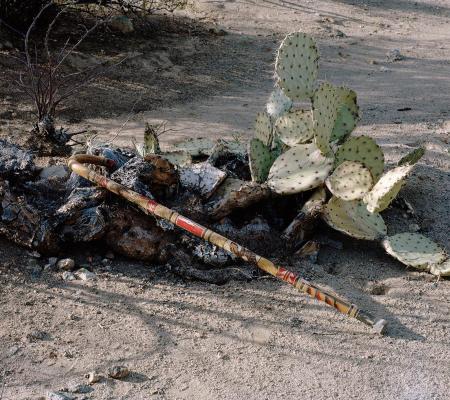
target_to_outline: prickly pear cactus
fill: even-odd
[[[444,250],[434,242],[422,235],[417,233],[401,233],[385,238],[382,243],[382,244],[388,254],[389,254],[404,264],[419,269],[429,270],[432,265],[438,265],[448,258]]]
[[[345,143],[339,146],[335,155],[336,156],[335,165],[337,166],[346,161],[355,161],[360,162],[371,171],[375,183],[379,179],[384,169],[384,155],[381,149],[372,138],[365,136],[349,138]]]
[[[261,141],[265,146],[270,146],[272,139],[272,121],[267,113],[263,112],[264,113],[258,113],[255,122],[255,137]]]
[[[430,266],[430,273],[437,276],[450,276],[450,259],[447,259],[447,260],[439,264],[434,264]]]
[[[314,136],[317,147],[321,150],[324,155],[327,155],[331,153],[330,141],[332,132],[335,125],[338,113],[338,94],[336,88],[327,82],[321,84],[314,94],[313,101]]]
[[[383,219],[378,213],[372,213],[368,212],[364,204],[361,200],[346,201],[333,196],[324,209],[323,216],[324,220],[333,228],[358,239],[373,240],[377,240],[382,238],[387,234],[387,229]]]
[[[277,135],[273,138],[271,149],[272,154],[274,158],[275,159],[279,157],[286,149],[287,151],[286,145],[283,144]]]
[[[361,163],[353,161],[345,161],[335,169],[332,175],[327,178],[326,184],[331,193],[342,200],[353,200],[362,199],[367,192],[373,187],[373,179],[369,170]]]
[[[188,152],[184,151],[175,151],[171,152],[163,152],[159,155],[168,161],[173,164],[180,166],[185,166],[191,164],[192,160],[192,158]]]
[[[417,163],[423,156],[425,154],[425,150],[422,146],[412,151],[402,158],[400,160],[398,163],[398,166],[407,165],[413,165]]]
[[[314,84],[317,78],[319,54],[314,40],[308,35],[297,31],[286,36],[281,45],[278,51],[275,67],[279,85],[287,96],[293,100],[303,100],[312,97],[314,90]]]
[[[357,103],[357,96],[355,91],[345,87],[336,88],[339,103],[336,121],[331,134],[330,141],[337,141],[335,140],[343,141],[354,130],[359,120],[359,107]]]
[[[263,143],[257,138],[254,138],[249,142],[248,147],[249,165],[252,178],[254,182],[262,183],[266,181],[271,167],[275,159],[270,149]]]
[[[380,212],[387,208],[403,186],[405,179],[411,171],[413,167],[412,165],[404,165],[388,171],[382,175],[371,191],[364,196],[364,201],[367,205],[368,212]]]
[[[282,115],[287,112],[291,109],[293,103],[291,99],[285,95],[283,91],[277,86],[271,94],[266,105],[267,114],[274,120],[278,119]]]
[[[312,111],[304,110],[296,110],[286,113],[278,118],[275,124],[275,129],[278,136],[281,141],[288,146],[292,147],[298,144],[305,143],[312,139],[314,134],[313,127]]]
[[[312,189],[321,185],[325,180],[332,168],[333,164],[333,159],[323,156],[319,149],[313,144],[302,144],[291,148],[276,159],[271,168],[269,173],[268,184],[271,189],[280,194],[292,194]]]
[[[204,138],[201,137],[197,138],[189,138],[185,140],[174,145],[172,151],[184,151],[188,153],[191,157],[208,156],[211,154],[213,147],[214,149],[215,142],[208,138]]]
[[[144,142],[143,151],[144,155],[151,154],[157,154],[161,152],[160,148],[159,141],[157,133],[155,129],[151,124],[147,123],[146,126],[144,134]]]

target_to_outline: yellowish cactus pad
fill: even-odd
[[[333,196],[324,209],[323,216],[324,220],[333,228],[358,239],[373,240],[377,240],[383,238],[387,233],[387,229],[383,219],[378,213],[372,213],[368,212],[364,204],[360,200],[346,201]]]
[[[280,194],[291,194],[309,190],[319,186],[323,183],[333,167],[333,159],[323,156],[318,148],[313,144],[302,144],[293,147],[278,157],[272,166],[269,173],[268,184],[271,189]]]
[[[448,258],[443,249],[433,241],[422,235],[417,233],[400,233],[384,239],[382,244],[388,254],[389,254],[404,264],[418,269],[429,270],[432,265],[438,265]]]
[[[372,138],[365,136],[360,136],[358,137],[353,137],[349,139],[337,149],[335,162],[336,167],[345,161],[355,161],[360,162],[371,171],[375,183],[377,181],[383,172],[384,168],[384,156],[382,150]]]
[[[275,129],[281,141],[285,144],[291,147],[301,143],[305,143],[312,139],[314,134],[313,129],[312,113],[308,110],[295,110],[297,111],[290,112],[283,115],[275,122]]]
[[[373,186],[373,179],[369,170],[361,163],[353,161],[345,161],[337,167],[331,176],[326,179],[326,184],[331,193],[337,197],[344,200],[353,200],[362,199]]]
[[[404,165],[388,171],[382,175],[371,191],[364,196],[364,201],[367,205],[367,209],[371,212],[380,212],[387,208],[403,186],[405,179],[411,171],[413,167],[412,165]]]
[[[433,275],[442,276],[450,276],[450,259],[447,259],[447,260],[439,264],[434,264],[430,266],[430,271]]]

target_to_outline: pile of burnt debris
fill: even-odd
[[[157,263],[169,263],[174,271],[186,277],[219,283],[238,276],[250,278],[257,273],[256,269],[244,271],[233,268],[241,262],[233,255],[177,228],[167,221],[146,215],[138,208],[70,171],[61,158],[59,164],[38,168],[31,152],[4,141],[0,141],[0,234],[20,245],[47,256],[62,255],[75,244],[91,243],[129,258]],[[96,167],[100,173],[136,192],[155,200],[264,256],[282,261],[296,252],[313,258],[317,256],[318,244],[307,241],[314,227],[317,214],[312,207],[309,212],[301,211],[309,193],[302,193],[289,196],[278,196],[262,185],[252,182],[245,147],[236,152],[236,143],[219,142],[215,144],[209,141],[204,149],[195,153],[192,161],[182,166],[172,163],[162,156],[151,154],[141,157],[137,152],[103,146],[87,148],[88,154],[101,155],[116,162],[113,168]]]

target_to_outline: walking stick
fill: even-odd
[[[333,307],[340,312],[355,318],[372,327],[374,331],[381,334],[384,330],[387,323],[384,319],[375,320],[370,314],[360,309],[355,305],[341,299],[335,295],[324,291],[296,274],[282,267],[276,265],[267,259],[213,231],[146,197],[137,193],[114,181],[88,168],[84,164],[91,164],[111,168],[116,165],[113,160],[98,156],[79,154],[71,157],[68,162],[69,168],[79,175],[92,182],[97,184],[137,205],[145,212],[167,220],[190,233],[232,253],[245,261],[255,265],[264,271],[290,284],[300,291],[305,293],[312,297]]]

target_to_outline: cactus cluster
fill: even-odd
[[[367,136],[351,136],[360,118],[356,94],[353,90],[327,82],[317,82],[319,53],[314,40],[306,34],[297,32],[287,35],[279,48],[275,65],[276,85],[268,100],[265,111],[258,114],[254,125],[255,135],[248,143],[247,152],[252,183],[227,179],[218,192],[227,211],[232,207],[251,204],[252,199],[241,200],[247,195],[241,189],[246,186],[250,193],[258,189],[266,194],[271,191],[278,195],[288,195],[313,190],[326,194],[321,216],[329,226],[354,238],[379,242],[389,254],[406,265],[426,270],[437,275],[450,275],[450,261],[445,253],[439,246],[420,234],[404,233],[388,237],[388,229],[380,213],[388,207],[397,195],[414,166],[424,154],[424,148],[416,149],[401,159],[395,168],[386,171],[383,151],[373,139]],[[208,163],[226,150],[244,159],[245,155],[240,142],[221,142],[217,144],[206,138],[192,138],[174,146],[171,152],[161,152],[157,138],[152,130],[147,129],[141,154],[156,153],[175,164],[181,165],[190,163],[192,158],[209,156]],[[263,198],[255,191],[254,201]],[[310,103],[305,108],[299,108],[298,104]]]
[[[255,126],[255,138],[248,144],[248,154],[253,181],[267,184],[272,191],[280,195],[292,194],[326,186],[329,191],[329,200],[323,208],[322,217],[333,228],[358,239],[379,241],[388,253],[406,265],[427,270],[438,275],[450,275],[450,266],[445,253],[437,244],[417,233],[407,233],[391,236],[387,236],[387,227],[380,213],[388,207],[397,195],[414,166],[424,154],[424,149],[418,148],[400,160],[397,167],[386,171],[383,151],[372,138],[365,136],[350,137],[360,118],[356,93],[349,88],[336,86],[328,82],[317,82],[319,53],[314,40],[306,34],[298,32],[287,35],[279,48],[275,65],[276,87],[270,96],[264,113],[258,114]],[[308,108],[297,108],[294,102],[311,103]]]

